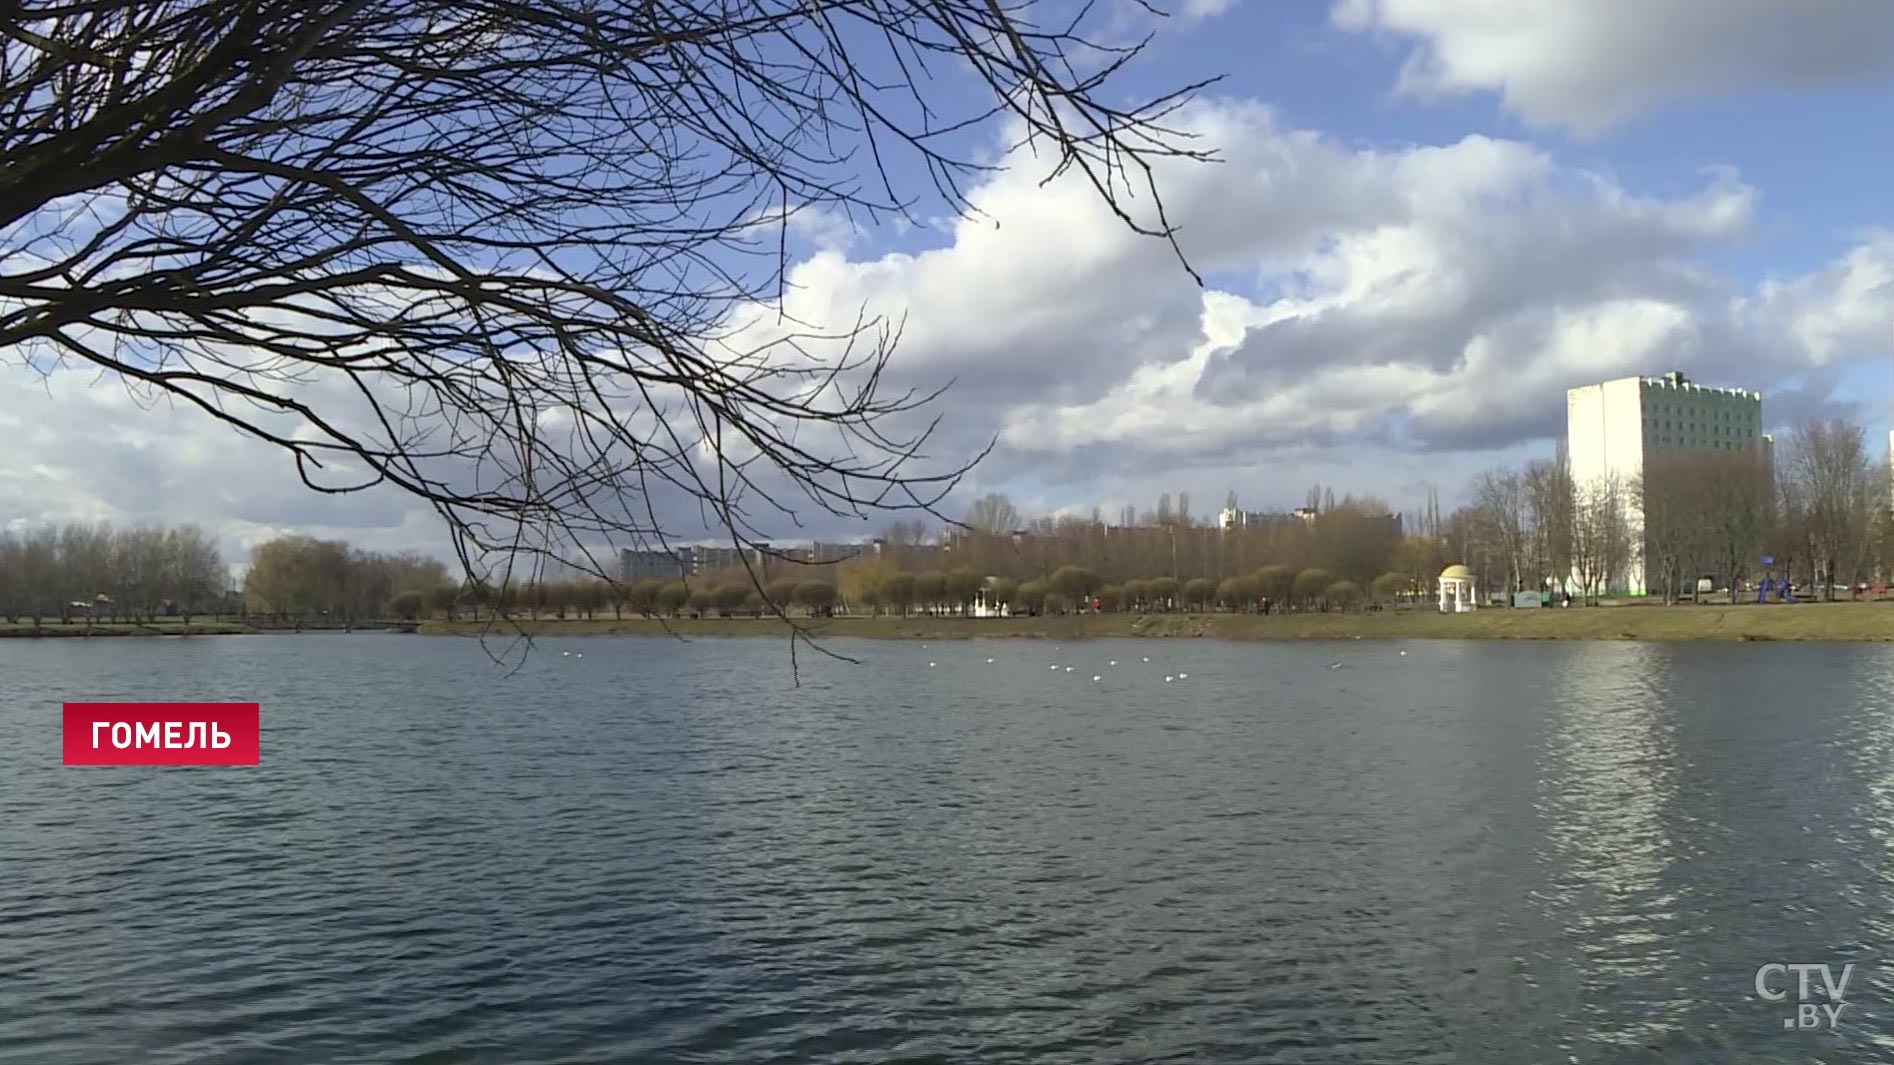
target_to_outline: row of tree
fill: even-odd
[[[674,616],[684,613],[764,614],[771,603],[812,614],[829,612],[838,601],[834,584],[818,580],[773,580],[762,589],[731,575],[717,581],[620,583],[581,579],[490,583],[454,581],[442,561],[416,552],[387,553],[363,550],[342,541],[285,535],[254,546],[240,595],[230,593],[228,572],[214,541],[197,526],[118,528],[101,523],[0,532],[0,615],[10,621],[150,621],[161,615],[191,616],[214,613],[265,618],[284,624],[350,625],[386,618],[593,617],[604,611]]]
[[[1004,494],[990,494],[974,503],[963,526],[949,526],[931,535],[915,522],[898,523],[888,529],[878,555],[852,561],[839,581],[844,595],[852,601],[893,574],[963,570],[1022,583],[1046,577],[1064,565],[1077,566],[1097,573],[1106,584],[1163,576],[1181,582],[1196,579],[1221,580],[1252,574],[1265,565],[1288,566],[1291,570],[1322,569],[1364,587],[1391,568],[1403,542],[1407,521],[1379,499],[1344,495],[1338,501],[1332,490],[1317,488],[1308,493],[1315,502],[1302,513],[1262,516],[1227,530],[1192,518],[1186,495],[1179,506],[1166,495],[1154,509],[1141,512],[1131,507],[1112,524],[1099,512],[1024,520]]]
[[[831,612],[839,600],[834,584],[818,580],[776,579],[759,589],[753,580],[731,576],[717,581],[671,581],[641,580],[629,584],[601,581],[539,581],[517,585],[476,583],[464,586],[446,585],[397,597],[392,610],[399,617],[415,618],[430,610],[452,620],[463,610],[476,620],[494,614],[504,619],[553,617],[591,619],[607,609],[618,619],[627,614],[673,617],[686,615],[760,616],[780,609],[814,615]]]
[[[1842,419],[1812,421],[1793,430],[1780,452],[1659,450],[1645,456],[1640,475],[1627,480],[1606,474],[1575,483],[1565,462],[1557,460],[1489,471],[1476,478],[1470,505],[1450,519],[1442,533],[1449,553],[1473,568],[1482,588],[1514,590],[1573,584],[1587,597],[1640,585],[1672,602],[1693,593],[1704,577],[1732,597],[1763,574],[1765,557],[1776,576],[1818,588],[1825,599],[1842,587],[1886,577],[1894,566],[1894,522],[1889,519],[1889,468],[1873,456],[1862,427]]]
[[[969,598],[965,574],[996,575],[1024,609],[1053,608],[1116,593],[1126,609],[1227,604],[1261,598],[1230,582],[1271,570],[1269,599],[1303,606],[1368,601],[1403,594],[1428,595],[1446,564],[1465,563],[1484,591],[1570,591],[1584,600],[1641,588],[1677,601],[1706,578],[1732,596],[1759,577],[1766,557],[1775,575],[1833,596],[1837,588],[1894,574],[1894,520],[1890,520],[1889,470],[1873,453],[1863,427],[1843,419],[1823,419],[1793,429],[1778,452],[1651,449],[1637,477],[1575,477],[1564,455],[1484,472],[1474,480],[1467,504],[1446,514],[1433,494],[1421,509],[1398,517],[1382,502],[1314,487],[1297,515],[1238,515],[1232,527],[1209,527],[1193,518],[1187,495],[1164,496],[1152,510],[1126,509],[1115,526],[1098,514],[1026,520],[1005,496],[993,493],[975,502],[963,523],[930,536],[914,522],[891,526],[880,555],[845,565],[838,580],[845,601],[888,608],[955,609]],[[1063,566],[1097,575],[1086,593],[1050,582]],[[1176,586],[1173,595],[1138,594],[1154,573]],[[1304,574],[1329,574],[1338,594],[1316,594],[1313,575],[1293,590]],[[1283,572],[1294,574],[1284,593]]]
[[[1377,600],[1390,600],[1413,591],[1408,576],[1387,571],[1365,586],[1320,568],[1295,569],[1281,565],[1266,566],[1251,574],[1215,580],[1199,577],[1183,581],[1167,576],[1110,583],[1090,568],[1067,565],[1045,577],[1021,582],[1000,576],[984,582],[972,570],[889,574],[876,586],[862,587],[851,603],[872,612],[965,613],[977,602],[1018,613],[1120,612],[1153,612],[1218,609],[1253,613],[1268,603],[1306,609],[1346,609]]]
[[[1169,577],[1108,583],[1085,567],[1065,566],[1043,579],[1019,582],[1004,577],[984,578],[972,570],[896,572],[846,598],[827,580],[775,579],[758,588],[750,579],[732,576],[712,580],[659,582],[547,581],[517,585],[445,584],[407,590],[390,598],[389,615],[411,619],[427,616],[517,619],[591,619],[608,610],[615,616],[764,616],[778,611],[813,616],[829,615],[838,609],[869,614],[968,614],[978,601],[1015,612],[1058,613],[1081,611],[1257,610],[1265,598],[1284,606],[1341,610],[1373,600],[1390,600],[1413,590],[1406,574],[1386,573],[1365,587],[1321,569],[1294,570],[1283,566],[1262,567],[1257,573],[1215,581],[1197,577],[1181,582]]]
[[[227,583],[224,565],[214,541],[196,526],[115,528],[107,523],[46,526],[20,532],[0,531],[0,612],[10,623],[28,619],[36,624],[53,617],[66,624],[78,618],[149,621],[162,614],[178,613],[185,617],[215,609],[222,599]]]
[[[441,561],[415,552],[387,553],[362,550],[338,540],[321,540],[305,536],[284,536],[254,546],[243,584],[244,608],[250,614],[298,624],[317,622],[346,626],[397,614],[396,605],[410,606],[416,597],[440,599],[441,589],[459,590]]]
[[[462,583],[432,556],[363,551],[341,542],[288,535],[254,547],[240,609],[285,622],[353,623],[381,617],[592,617],[603,611],[663,616],[833,611],[966,613],[978,599],[1016,611],[1256,609],[1265,599],[1289,608],[1336,609],[1430,593],[1440,568],[1458,561],[1472,568],[1481,587],[1492,591],[1573,587],[1589,598],[1641,582],[1674,602],[1707,575],[1733,595],[1772,557],[1776,573],[1825,590],[1886,576],[1894,561],[1888,470],[1872,456],[1861,426],[1831,419],[1796,428],[1773,464],[1766,451],[1657,451],[1645,457],[1641,475],[1627,482],[1608,475],[1577,482],[1563,457],[1487,471],[1474,480],[1468,504],[1443,516],[1436,498],[1404,518],[1377,501],[1312,490],[1305,515],[1209,529],[1191,520],[1187,500],[1124,516],[1135,526],[1069,517],[1023,521],[1004,495],[977,501],[965,524],[930,540],[918,526],[894,526],[878,551],[835,566],[801,566],[769,574],[760,589],[744,573],[676,581],[609,582],[586,579]],[[214,542],[199,529],[73,524],[0,534],[0,611],[8,620],[87,617],[139,620],[220,609],[228,579]]]

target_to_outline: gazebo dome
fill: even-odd
[[[1457,563],[1447,566],[1438,577],[1439,607],[1442,613],[1469,613],[1477,607],[1473,573],[1466,565]]]

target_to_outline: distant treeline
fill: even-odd
[[[0,531],[0,613],[10,622],[100,618],[125,621],[149,621],[162,614],[189,615],[213,611],[222,601],[228,579],[215,542],[196,526],[115,528],[103,523],[43,527],[20,533]]]
[[[599,581],[536,582],[513,589],[474,587],[463,590],[459,603],[477,616],[482,609],[508,617],[595,617],[604,610],[620,618],[626,614],[675,617],[685,614],[736,616],[760,616],[782,610],[818,615],[832,611],[839,602],[834,584],[818,579],[776,579],[767,581],[760,589],[750,577],[727,574],[719,578],[689,581],[640,580],[627,584]]]
[[[1693,594],[1702,578],[1731,597],[1769,570],[1830,599],[1851,585],[1887,578],[1894,569],[1894,524],[1889,511],[1890,464],[1858,424],[1833,417],[1796,426],[1778,448],[1726,450],[1646,448],[1640,475],[1626,480],[1607,475],[1580,481],[1557,459],[1492,470],[1475,479],[1471,502],[1449,522],[1451,553],[1474,570],[1482,589],[1532,589],[1573,580],[1585,595],[1609,594],[1625,586],[1641,565],[1644,587],[1670,601]]]
[[[1850,584],[1894,577],[1894,513],[1890,512],[1890,466],[1857,423],[1829,417],[1800,424],[1776,450],[1649,448],[1639,477],[1575,478],[1563,454],[1476,476],[1465,504],[1445,512],[1433,492],[1423,506],[1398,517],[1381,501],[1312,488],[1297,512],[1274,514],[1240,513],[1233,492],[1223,510],[1231,519],[1207,522],[1192,514],[1188,494],[1163,495],[1153,511],[1122,510],[1113,525],[1098,512],[1024,521],[1003,494],[976,501],[962,525],[934,531],[899,522],[884,537],[878,554],[840,566],[842,600],[869,609],[955,610],[968,598],[968,575],[998,577],[987,595],[1028,611],[1076,609],[1085,600],[1103,601],[1104,609],[1248,609],[1262,597],[1293,607],[1340,609],[1403,596],[1430,598],[1446,565],[1467,564],[1482,591],[1569,590],[1582,599],[1617,594],[1636,582],[1671,601],[1693,593],[1703,577],[1731,596],[1770,569],[1830,598]]]
[[[836,602],[835,585],[814,579],[774,579],[759,590],[751,580],[727,574],[717,579],[665,582],[650,580],[629,583],[588,578],[486,582],[455,581],[440,560],[414,553],[388,554],[358,550],[343,542],[290,536],[272,540],[253,548],[251,566],[243,585],[246,612],[287,623],[322,622],[346,625],[375,619],[468,618],[594,618],[604,612],[675,616],[686,611],[729,615],[772,612],[769,603],[814,614],[830,610]]]
[[[1474,480],[1467,504],[1444,514],[1432,492],[1423,508],[1399,516],[1381,501],[1312,488],[1302,509],[1286,514],[1238,514],[1233,493],[1224,509],[1234,520],[1207,523],[1192,515],[1188,494],[1164,495],[1150,512],[1125,509],[1111,525],[1099,513],[1024,520],[1003,494],[978,499],[962,523],[934,530],[899,521],[849,561],[819,565],[766,557],[760,587],[745,569],[675,580],[606,581],[592,578],[466,583],[429,555],[363,551],[341,541],[285,536],[254,547],[240,598],[225,600],[226,574],[213,542],[197,527],[116,529],[99,523],[0,534],[0,610],[8,619],[88,616],[146,620],[160,613],[246,612],[290,623],[346,624],[380,618],[668,616],[860,613],[965,613],[977,601],[1018,611],[1258,609],[1263,600],[1300,609],[1350,609],[1403,597],[1431,598],[1437,576],[1449,563],[1467,564],[1484,591],[1574,587],[1583,595],[1610,594],[1642,567],[1646,585],[1672,599],[1691,591],[1702,575],[1731,590],[1756,577],[1766,556],[1777,573],[1824,590],[1894,573],[1894,518],[1889,509],[1889,470],[1857,424],[1831,418],[1796,428],[1770,463],[1764,451],[1653,451],[1637,479],[1576,481],[1562,457],[1488,471]]]
[[[1004,606],[1013,612],[1043,613],[1198,610],[1221,609],[1236,612],[1255,612],[1267,604],[1308,609],[1350,609],[1372,601],[1397,598],[1411,583],[1404,574],[1384,573],[1365,585],[1316,566],[1297,570],[1285,565],[1269,565],[1252,573],[1215,580],[1199,576],[1183,581],[1167,576],[1107,583],[1096,571],[1080,566],[1062,566],[1045,578],[1019,582],[1001,576],[981,585],[968,571],[897,573],[858,593],[861,605],[874,612],[963,612],[979,598],[989,608]]]
[[[457,599],[461,590],[442,561],[416,552],[386,553],[356,549],[344,541],[320,540],[304,536],[284,536],[255,545],[243,584],[243,605],[246,613],[288,623],[318,622],[343,625],[396,616],[415,616],[420,604]]]
[[[1374,497],[1336,496],[1319,485],[1299,513],[1244,514],[1228,524],[1207,524],[1192,515],[1188,493],[1162,496],[1154,510],[1120,512],[1117,524],[1107,524],[1099,512],[1023,521],[1005,495],[992,494],[976,502],[963,524],[931,535],[911,523],[892,526],[875,551],[836,567],[840,598],[854,610],[896,613],[961,613],[979,597],[987,606],[1036,613],[1098,609],[1108,611],[1257,610],[1265,598],[1281,607],[1344,609],[1394,597],[1414,587],[1430,587],[1446,548],[1403,534],[1409,522]]]

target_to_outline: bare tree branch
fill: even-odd
[[[1142,46],[1094,44],[1085,34],[1089,5],[1052,24],[1056,6],[979,0],[461,0],[53,0],[0,5],[0,349],[34,366],[90,365],[152,399],[182,403],[287,452],[311,489],[338,493],[391,484],[435,508],[471,577],[496,555],[570,556],[585,545],[659,545],[678,535],[656,500],[697,500],[708,525],[748,544],[805,512],[932,511],[977,457],[932,455],[936,395],[882,387],[899,327],[868,318],[840,331],[786,320],[764,339],[739,327],[748,310],[780,303],[792,217],[814,209],[874,220],[911,213],[924,190],[965,212],[967,182],[985,172],[969,134],[998,124],[1046,154],[1049,175],[1078,174],[1128,227],[1176,245],[1153,174],[1158,159],[1207,157],[1162,122],[1196,85],[1141,104],[1121,104],[1115,76]]]

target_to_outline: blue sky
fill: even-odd
[[[1182,25],[1164,50],[1166,63],[1187,71],[1199,63],[1230,71],[1224,91],[1270,101],[1292,124],[1328,131],[1344,139],[1374,145],[1445,142],[1473,133],[1540,144],[1571,165],[1614,175],[1628,187],[1662,196],[1696,188],[1705,170],[1729,166],[1763,193],[1756,238],[1715,258],[1716,263],[1748,282],[1808,271],[1827,259],[1841,242],[1863,228],[1889,225],[1884,190],[1894,144],[1869,132],[1894,101],[1894,89],[1884,82],[1789,90],[1767,85],[1703,99],[1653,101],[1650,112],[1598,134],[1579,135],[1558,126],[1536,127],[1508,111],[1498,93],[1472,92],[1423,98],[1397,90],[1401,68],[1416,46],[1409,39],[1374,39],[1336,27],[1325,5],[1312,3],[1246,3],[1219,17]]]
[[[1314,481],[1412,508],[1434,487],[1451,506],[1480,469],[1551,453],[1563,426],[1565,388],[1609,377],[1680,369],[1703,383],[1759,388],[1775,429],[1827,411],[1855,416],[1881,441],[1894,415],[1894,240],[1885,191],[1891,145],[1881,133],[1894,89],[1894,4],[1760,0],[1186,0],[1112,91],[1130,101],[1217,73],[1225,78],[1178,118],[1225,161],[1159,172],[1185,247],[1210,284],[1193,287],[1162,243],[1131,237],[1074,181],[1041,184],[1046,162],[1016,155],[969,191],[986,216],[931,225],[855,229],[815,215],[797,221],[789,312],[800,321],[848,325],[864,310],[907,320],[889,384],[931,388],[951,381],[935,458],[947,465],[999,440],[949,510],[984,491],[1007,491],[1027,514],[1150,507],[1160,492],[1189,492],[1203,513],[1234,489],[1248,508],[1296,505]],[[108,395],[53,383],[45,403],[0,409],[0,431],[24,444],[0,491],[42,501],[30,520],[194,518],[225,531],[227,552],[293,523],[379,547],[431,547],[432,517],[396,496],[328,509],[326,500],[289,498],[279,456],[259,447],[173,447],[173,413],[140,413]],[[865,535],[873,526],[811,517],[780,538]],[[229,489],[181,514],[169,485],[213,482]],[[112,456],[143,441],[151,467],[129,486]],[[1135,6],[1121,0],[1096,26],[1123,35],[1141,26]],[[988,126],[961,143],[994,156],[1006,137]],[[117,442],[75,431],[102,418],[121,428]],[[756,322],[775,321],[777,307],[754,307]]]
[[[1176,14],[1154,25],[1157,37],[1118,85],[1122,100],[1138,99],[1200,77],[1222,75],[1210,94],[1267,102],[1289,126],[1322,131],[1348,143],[1374,147],[1446,143],[1474,133],[1538,144],[1570,165],[1614,175],[1629,188],[1660,195],[1694,190],[1706,170],[1729,167],[1764,193],[1755,238],[1716,257],[1717,264],[1749,282],[1813,269],[1860,229],[1890,225],[1884,191],[1894,143],[1873,131],[1894,100],[1894,83],[1873,80],[1794,88],[1764,84],[1698,99],[1654,99],[1648,112],[1604,131],[1583,135],[1559,126],[1535,126],[1507,109],[1501,94],[1473,91],[1425,96],[1399,91],[1402,66],[1415,51],[1414,39],[1364,34],[1339,27],[1325,2],[1238,0],[1226,13],[1192,20]],[[876,231],[876,247],[913,249],[939,242],[928,235]]]
[[[1452,234],[1458,258],[1417,257],[1407,271],[1436,272],[1486,252],[1479,230],[1491,222],[1513,261],[1546,270],[1532,291],[1482,295],[1505,270],[1443,286],[1487,313],[1420,324],[1339,292],[1287,317],[1294,330],[1253,327],[1241,342],[1246,374],[1211,376],[1215,355],[1193,390],[1200,400],[1258,373],[1280,396],[1324,367],[1324,344],[1416,345],[1415,361],[1442,369],[1489,341],[1481,377],[1495,390],[1513,388],[1509,411],[1481,410],[1464,395],[1417,403],[1386,396],[1345,423],[1256,432],[1246,449],[1230,435],[1172,456],[1145,454],[1150,441],[1090,432],[1040,446],[1029,424],[1060,413],[1080,423],[1124,415],[1133,404],[1080,396],[1014,418],[982,486],[1012,491],[1044,509],[1148,505],[1160,485],[1219,500],[1229,488],[1262,505],[1294,502],[1312,479],[1381,495],[1397,506],[1413,505],[1433,485],[1451,501],[1479,467],[1550,452],[1562,427],[1563,388],[1608,376],[1682,368],[1699,381],[1763,389],[1777,429],[1824,410],[1856,417],[1880,440],[1894,392],[1894,291],[1888,288],[1882,184],[1888,145],[1870,133],[1890,102],[1894,9],[1842,4],[1789,8],[1760,0],[1681,0],[1658,9],[1625,0],[1556,6],[1516,0],[1340,0],[1333,4],[1234,1],[1214,14],[1171,18],[1119,88],[1127,100],[1217,72],[1226,76],[1205,98],[1268,113],[1266,137],[1314,139],[1342,179],[1381,161],[1442,151],[1468,157],[1437,192],[1442,204],[1485,181],[1478,141],[1543,163],[1545,175],[1494,182],[1492,215],[1448,209],[1417,229],[1416,241]],[[1212,288],[1264,307],[1319,281],[1324,263],[1305,248],[1279,255],[1258,232],[1254,251],[1206,271]],[[955,232],[899,233],[863,233],[846,251],[851,265],[924,249],[974,260]],[[1391,220],[1360,204],[1309,205],[1339,223],[1315,242],[1361,240]],[[1532,263],[1533,226],[1547,229],[1549,258],[1568,240],[1583,254],[1562,277],[1555,261]],[[1542,320],[1577,317],[1584,350],[1550,364],[1560,331]],[[1259,220],[1282,219],[1318,191],[1271,179],[1285,197]],[[1152,421],[1158,432],[1192,433],[1192,411],[1172,408]],[[1235,200],[1197,224],[1249,226]],[[1103,372],[1095,349],[1069,355],[1072,376]],[[1242,143],[1219,144],[1229,167],[1246,166]],[[1469,412],[1460,426],[1439,410],[1456,402]],[[1290,157],[1275,177],[1291,175],[1308,161]]]

